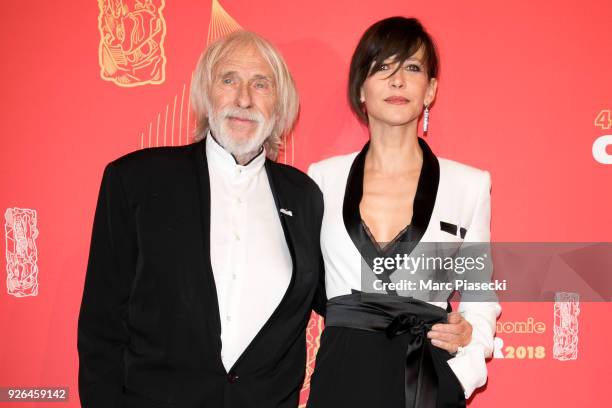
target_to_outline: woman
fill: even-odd
[[[349,76],[349,98],[352,110],[369,129],[370,140],[360,152],[332,158],[312,165],[308,172],[323,191],[325,205],[321,241],[325,264],[328,302],[325,327],[312,380],[308,408],[362,407],[461,407],[475,389],[486,382],[485,358],[492,354],[495,321],[501,310],[495,297],[468,302],[469,295],[463,293],[459,311],[474,328],[471,340],[453,356],[430,339],[433,324],[447,322],[448,299],[453,290],[422,290],[391,285],[402,281],[401,276],[417,279],[445,275],[441,270],[408,274],[399,264],[384,264],[385,259],[401,260],[403,256],[420,254],[455,255],[466,246],[463,242],[488,242],[490,238],[490,177],[488,172],[435,156],[425,141],[417,136],[418,123],[422,114],[426,131],[430,107],[436,95],[438,59],[434,42],[416,19],[394,17],[377,22],[364,33],[352,58]]]

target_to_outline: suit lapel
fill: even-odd
[[[369,141],[354,160],[348,175],[343,204],[343,219],[346,229],[354,244],[364,261],[368,264],[370,268],[373,268],[374,259],[380,255],[375,243],[372,241],[363,227],[359,208],[363,193],[363,185],[365,157],[369,147]],[[386,283],[390,282],[389,274],[383,272],[379,277]]]
[[[419,144],[423,152],[423,162],[413,206],[413,216],[411,224],[413,229],[412,240],[415,241],[415,246],[421,240],[428,227],[433,211],[438,191],[440,176],[440,168],[438,160],[427,144],[422,138],[418,138]]]
[[[372,268],[373,266],[374,258],[381,256],[393,256],[398,252],[410,254],[421,240],[428,227],[433,211],[437,194],[440,173],[438,160],[422,137],[417,139],[423,152],[423,163],[413,204],[413,214],[411,223],[407,231],[401,238],[401,244],[394,247],[400,251],[392,249],[381,254],[376,245],[369,237],[362,224],[359,207],[363,194],[363,184],[365,159],[369,146],[369,141],[364,147],[360,153],[355,157],[348,175],[343,203],[343,219],[345,227],[355,246],[366,263]],[[390,270],[378,275],[385,282],[390,282],[390,276],[395,270]]]
[[[294,246],[295,239],[294,224],[292,221],[293,216],[298,217],[301,215],[297,212],[294,216],[293,213],[296,209],[289,205],[290,201],[287,194],[286,188],[284,188],[279,181],[274,167],[274,163],[267,159],[266,158],[265,168],[272,193],[277,210],[277,213],[280,218],[282,227],[292,260],[292,277],[290,287],[293,282],[295,277],[297,261],[296,258],[297,255]]]
[[[198,181],[201,215],[201,222],[204,262],[207,264],[205,269],[207,289],[209,296],[205,296],[208,300],[207,311],[211,311],[214,316],[212,319],[213,325],[212,329],[214,334],[214,339],[218,342],[219,352],[221,349],[221,339],[220,341],[221,329],[219,307],[217,293],[210,255],[210,228],[211,206],[210,199],[211,195],[210,190],[210,184],[208,168],[205,147],[205,139],[197,144],[195,151],[195,158],[198,176]]]

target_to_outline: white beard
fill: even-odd
[[[223,148],[234,156],[238,162],[247,161],[258,153],[266,139],[269,137],[273,129],[275,122],[274,116],[267,121],[260,112],[238,108],[228,107],[215,114],[209,116],[209,127],[216,140]],[[257,129],[252,137],[242,140],[237,140],[231,136],[231,132],[227,128],[227,124],[226,119],[229,117],[237,117],[257,122]]]

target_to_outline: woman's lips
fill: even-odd
[[[390,96],[392,97],[385,98],[384,101],[388,103],[393,104],[399,105],[408,103],[409,101],[408,99],[400,96]]]

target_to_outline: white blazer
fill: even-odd
[[[450,160],[436,157],[423,139],[419,138],[419,143],[423,151],[423,164],[413,205],[413,210],[411,239],[415,244],[444,242],[459,247],[465,242],[490,242],[490,173]],[[308,172],[321,189],[324,199],[324,213],[321,232],[321,246],[324,259],[326,291],[328,298],[349,294],[354,290],[362,291],[362,269],[365,260],[368,256],[367,244],[359,231],[360,225],[359,204],[361,200],[363,185],[363,165],[369,144],[365,145],[362,151],[330,158],[311,165]],[[466,400],[479,387],[486,383],[487,373],[485,358],[492,357],[496,320],[502,310],[496,299],[488,302],[461,302],[458,309],[473,327],[472,340],[463,350],[447,361],[464,388]],[[449,302],[430,302],[436,306],[446,309]],[[399,295],[411,296],[411,292],[403,292]]]

